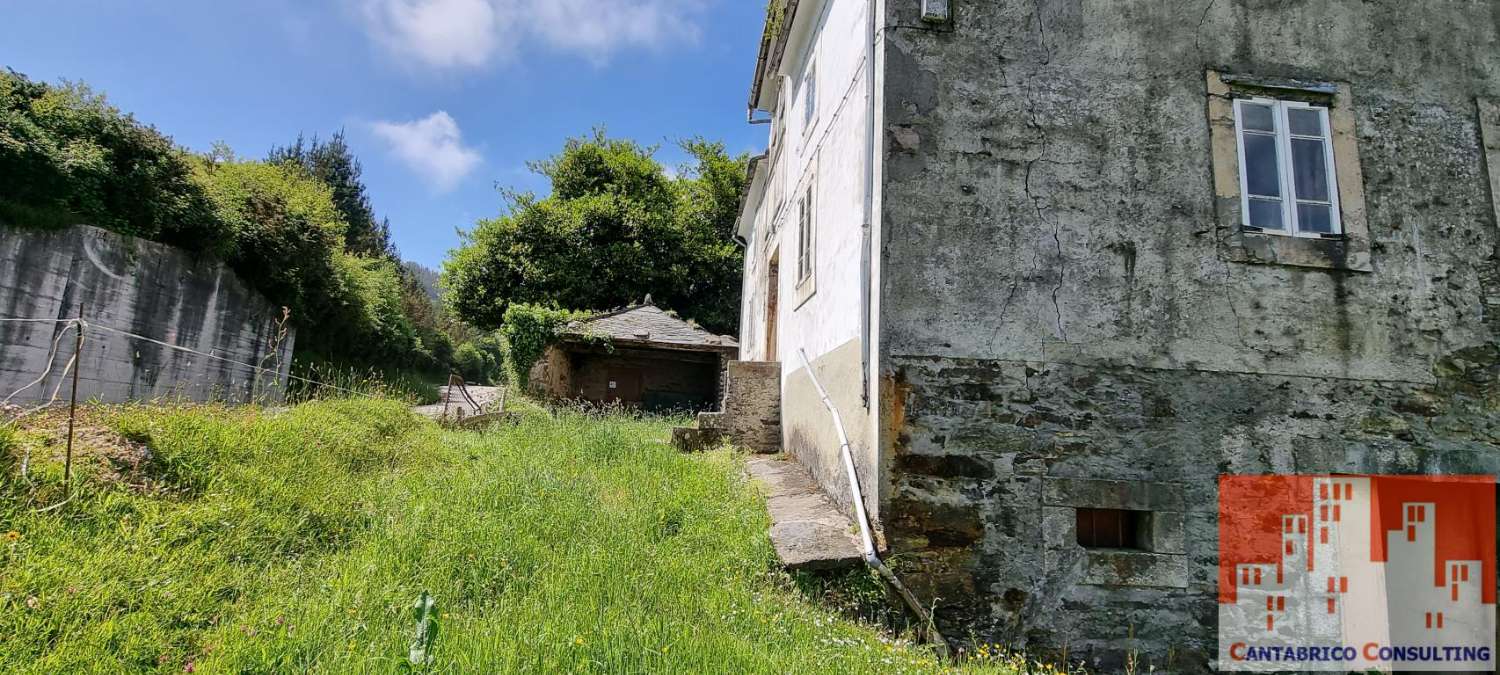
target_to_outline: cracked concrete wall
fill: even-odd
[[[39,319],[45,322],[0,322],[0,399],[17,392],[11,402],[22,405],[50,401],[55,391],[65,401],[70,390],[63,369],[73,356],[75,335],[67,324],[47,321],[81,316],[92,326],[86,331],[79,373],[79,398],[115,402],[181,397],[190,400],[281,401],[296,337],[291,327],[279,342],[276,338],[281,311],[242,283],[232,271],[217,261],[197,259],[182,250],[84,225],[52,232],[20,229],[0,224],[0,319]],[[202,353],[194,354],[114,332],[108,327]]]
[[[913,559],[913,584],[937,604],[947,630],[1117,666],[1128,647],[1158,667],[1206,671],[1215,657],[1216,476],[1223,472],[1497,473],[1500,469],[1496,376],[1500,373],[1500,242],[1477,101],[1500,96],[1500,3],[1327,0],[996,0],[956,2],[951,26],[923,25],[917,0],[892,0],[886,16],[880,323],[884,522],[892,549]],[[1370,272],[1233,262],[1219,246],[1205,75],[1207,71],[1349,84],[1372,248]],[[1181,497],[1153,510],[1180,530],[1183,545],[1121,558],[1086,551],[1072,542],[1071,508],[1109,501],[1132,509],[1107,480]]]

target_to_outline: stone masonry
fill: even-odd
[[[1500,2],[1189,0],[991,0],[955,3],[950,24],[925,24],[917,0],[887,0],[885,6],[879,345],[882,528],[912,587],[935,606],[943,630],[1118,670],[1130,651],[1158,671],[1211,671],[1216,652],[1217,476],[1226,473],[1500,473],[1500,242],[1495,191],[1499,188]],[[1271,91],[1329,105],[1347,231],[1344,237],[1298,240],[1241,231],[1234,163],[1223,156],[1224,102]],[[1146,540],[1133,550],[1084,549],[1075,540],[1074,513],[1081,507],[1145,512]]]
[[[685,450],[699,450],[727,439],[734,445],[756,453],[775,453],[781,450],[781,377],[780,364],[775,362],[729,361],[725,370],[725,396],[721,412],[705,412],[698,415],[698,429],[674,429],[674,444]]]

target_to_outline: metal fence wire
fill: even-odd
[[[142,344],[153,345],[189,357],[180,374],[190,378],[194,359],[199,358],[214,362],[221,370],[231,372],[227,387],[217,391],[201,382],[183,381],[172,382],[164,389],[159,380],[160,372],[150,388],[151,396],[99,396],[102,387],[112,383],[104,374],[95,374],[89,381],[101,384],[92,394],[85,392],[84,398],[98,398],[109,401],[179,399],[271,404],[285,402],[291,382],[301,385],[307,398],[332,393],[348,396],[362,396],[365,392],[289,373],[290,364],[279,362],[280,344],[269,344],[268,356],[278,356],[273,363],[254,364],[176,344],[96,321],[79,318],[28,318],[0,317],[0,324],[47,326],[54,332],[47,344],[47,353],[34,377],[7,391],[15,382],[0,389],[0,421],[25,417],[62,403],[64,387],[68,388],[66,399],[68,410],[67,443],[64,459],[64,490],[70,490],[73,464],[73,443],[80,389],[89,343],[112,335],[122,338],[134,348]],[[27,360],[23,357],[0,360],[7,373],[15,375]],[[112,367],[108,361],[98,357],[92,362],[100,370]],[[29,457],[23,457],[20,468],[23,478],[29,471]],[[25,344],[4,344],[0,348],[21,352]],[[286,335],[282,329],[272,337],[278,340]]]

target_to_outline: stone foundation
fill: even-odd
[[[892,358],[890,383],[899,385],[905,425],[894,452],[885,524],[892,551],[912,561],[905,578],[928,602],[936,601],[938,621],[946,633],[1000,641],[1043,655],[1068,655],[1107,670],[1118,668],[1130,650],[1158,670],[1205,672],[1217,649],[1217,477],[1221,474],[1301,473],[1500,474],[1499,350],[1483,347],[1451,355],[1438,363],[1436,384],[922,357]],[[1076,542],[1075,515],[1077,508],[1130,509],[1148,514],[1137,550],[1085,549]]]

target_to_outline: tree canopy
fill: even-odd
[[[273,149],[267,160],[273,163],[289,163],[300,167],[309,175],[329,186],[333,203],[348,225],[344,235],[344,247],[347,251],[364,255],[396,257],[390,238],[388,221],[378,220],[361,179],[362,167],[345,140],[342,129],[325,142],[315,136],[308,142],[301,134],[292,144]]]
[[[504,191],[508,209],[499,217],[479,221],[445,263],[442,278],[449,307],[460,319],[484,328],[499,328],[513,302],[586,310],[608,309],[638,301],[650,293],[656,302],[717,332],[731,332],[737,328],[739,287],[742,253],[731,239],[747,157],[729,157],[722,144],[697,139],[681,143],[694,162],[674,177],[654,158],[655,149],[599,133],[568,140],[559,155],[529,166],[550,180],[552,191],[547,197]]]
[[[14,223],[62,226],[85,222],[129,235],[161,241],[195,251],[220,251],[226,240],[223,225],[213,215],[213,205],[194,178],[189,155],[157,130],[121,112],[84,84],[66,83],[57,86],[35,82],[9,69],[0,72],[0,218]]]

